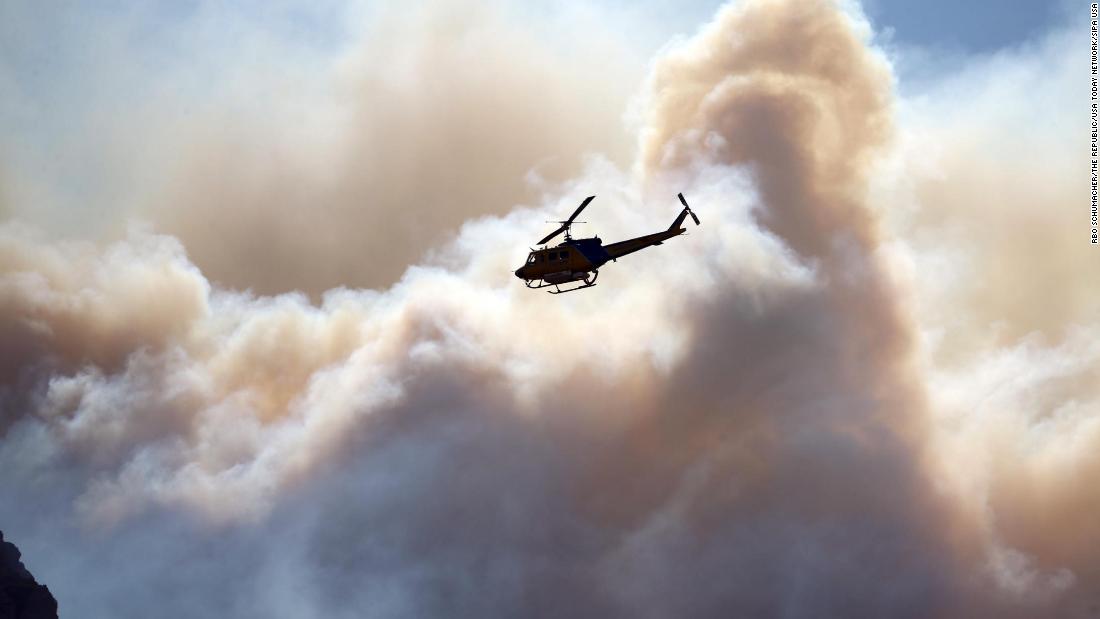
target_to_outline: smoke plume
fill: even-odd
[[[205,275],[224,285],[269,294],[298,290],[318,297],[333,286],[382,287],[394,283],[404,269],[474,216],[505,213],[515,205],[538,200],[541,185],[552,185],[579,173],[584,156],[596,152],[625,163],[631,145],[621,113],[640,72],[626,61],[627,51],[612,38],[573,33],[566,46],[550,44],[546,31],[521,22],[496,2],[473,8],[451,2],[431,2],[417,8],[380,8],[372,15],[362,43],[342,60],[333,82],[314,97],[299,117],[246,120],[214,112],[200,123],[179,154],[187,167],[167,186],[154,209],[145,209],[161,229],[180,238]],[[312,122],[333,135],[320,143],[268,125],[287,122]],[[591,69],[591,58],[601,58],[609,65],[597,73]]]
[[[357,74],[372,103],[322,172],[260,157],[264,143],[196,143],[155,206],[153,227],[136,224],[116,243],[60,240],[12,220],[0,228],[0,515],[31,569],[58,597],[61,615],[301,617],[540,616],[1027,617],[1092,613],[1100,600],[1095,478],[1100,463],[1098,299],[1082,265],[1095,263],[1069,214],[1068,164],[975,156],[1004,150],[1001,126],[1031,119],[1033,107],[999,108],[1004,88],[1074,89],[1067,35],[1051,34],[1009,84],[981,59],[957,82],[946,80],[921,103],[899,97],[890,60],[857,9],[826,1],[748,0],[723,9],[693,37],[667,46],[653,63],[640,105],[637,157],[630,171],[618,164],[614,136],[598,142],[613,155],[569,162],[542,186],[537,206],[522,206],[523,176],[545,149],[575,154],[591,146],[554,129],[608,118],[550,87],[520,38],[464,45],[498,15],[427,14],[370,40],[380,54],[403,49],[409,29],[426,28],[412,65],[439,69],[442,81],[399,83],[400,63],[373,62]],[[604,238],[663,229],[675,217],[682,190],[704,222],[689,235],[606,267],[596,289],[553,298],[526,290],[510,275],[545,225],[591,192],[600,194],[587,213]],[[460,230],[426,256],[377,236],[358,246],[355,227],[318,233],[309,203],[358,205],[366,230],[439,218],[411,235],[427,246],[450,226]],[[1025,145],[1055,151],[1069,132],[1062,126],[1014,134]],[[498,80],[517,87],[488,107],[481,93]],[[533,104],[561,117],[541,127],[523,112]],[[313,272],[301,259],[327,250],[328,273]],[[1012,172],[996,201],[978,197]],[[358,285],[393,275],[397,282],[367,290]],[[492,70],[471,74],[468,62],[487,59]],[[223,243],[252,235],[261,249]],[[1053,248],[1032,259],[1028,244]]]

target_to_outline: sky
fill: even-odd
[[[318,2],[7,2],[0,5],[0,475],[0,528],[58,600],[61,616],[106,617],[729,617],[1092,617],[1100,612],[1100,333],[1099,250],[1088,242],[1086,135],[1087,6],[1079,3],[742,0],[723,3]],[[682,191],[703,223],[689,234],[602,268],[598,287],[559,297],[525,289],[512,273],[547,226],[595,194],[576,233],[617,240],[666,228]]]

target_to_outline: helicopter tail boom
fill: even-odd
[[[681,193],[677,195],[684,207],[672,224],[667,230],[607,245],[605,249],[609,257],[613,260],[653,245],[659,245],[668,239],[688,232],[682,225],[689,214],[698,226],[700,222],[698,218],[690,208]]]
[[[685,208],[684,210],[680,212],[676,219],[668,229],[668,231],[674,231],[680,229],[684,221],[688,214],[688,212]]]
[[[604,246],[609,257],[614,260],[618,258],[654,245],[661,245],[665,240],[686,232],[686,229],[680,228],[671,228],[667,231],[659,232],[614,243]]]

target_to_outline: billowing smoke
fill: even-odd
[[[1057,159],[1032,167],[1009,157],[997,128],[1032,118],[1028,104],[1003,109],[1002,75],[977,61],[966,80],[941,84],[930,102],[898,99],[890,63],[858,11],[830,4],[750,0],[724,9],[694,37],[668,47],[654,63],[641,105],[638,156],[632,170],[593,156],[568,181],[544,183],[541,205],[466,221],[454,238],[411,267],[412,254],[364,248],[383,271],[405,271],[394,285],[379,289],[333,288],[311,301],[309,272],[246,285],[305,290],[268,297],[214,283],[189,255],[202,234],[203,203],[169,226],[180,238],[135,223],[125,239],[110,244],[54,239],[14,221],[0,227],[0,491],[3,528],[66,611],[89,616],[268,616],[281,617],[558,616],[1023,617],[1090,613],[1100,601],[1098,491],[1088,484],[1100,466],[1098,305],[1084,264],[1096,264],[1066,205],[1076,202]],[[587,214],[605,238],[665,228],[675,215],[682,190],[704,221],[689,235],[607,267],[595,289],[555,298],[525,290],[510,274],[545,225],[590,192],[600,195]],[[445,160],[453,177],[519,181],[526,159],[440,153],[439,133],[505,144],[525,121],[490,114],[479,123],[395,104],[351,151],[373,156],[412,134],[407,157]],[[319,184],[294,165],[265,173],[274,196],[302,202],[370,192],[403,174],[400,160],[380,156],[365,174]],[[1072,91],[1075,65],[1063,58],[1070,37],[1051,35],[1009,87]],[[292,206],[263,212],[281,232],[260,235],[274,252],[308,256],[303,221],[313,216]],[[363,220],[381,222],[413,195],[477,196],[431,175],[418,186],[384,189]],[[1054,151],[1073,132],[1061,126],[1013,134],[1027,146]],[[465,75],[447,40],[423,58]],[[237,194],[247,223],[267,190]],[[464,110],[465,78],[438,85]],[[483,208],[458,204],[437,231]],[[526,77],[528,66],[498,57],[503,74]],[[210,193],[169,192],[171,208]],[[1013,171],[996,200],[981,196]],[[1053,249],[1025,261],[1037,244]],[[438,199],[414,207],[434,214]]]
[[[543,188],[578,174],[585,154],[597,152],[623,163],[630,157],[630,140],[621,113],[642,70],[626,60],[627,52],[616,39],[583,31],[553,45],[546,30],[521,20],[496,2],[476,7],[441,0],[414,7],[380,7],[370,13],[363,43],[342,61],[331,84],[305,103],[315,105],[292,116],[258,112],[259,120],[212,112],[201,121],[178,155],[187,168],[168,185],[148,215],[184,242],[191,257],[214,282],[267,294],[299,290],[316,296],[335,286],[378,287],[391,285],[407,267],[473,216],[507,213],[514,205],[537,200]],[[317,125],[316,133],[301,137],[299,129],[281,130],[284,122]],[[599,57],[607,66],[598,73],[581,69]]]

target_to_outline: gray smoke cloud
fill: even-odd
[[[827,2],[752,0],[724,8],[694,37],[668,46],[654,62],[641,106],[638,155],[632,171],[598,156],[545,190],[537,206],[500,208],[449,211],[437,231],[464,221],[454,238],[411,266],[415,253],[378,253],[399,281],[378,289],[333,288],[310,300],[325,276],[238,273],[252,288],[295,286],[304,290],[270,297],[225,286],[201,257],[206,196],[242,203],[242,231],[266,192],[308,200],[371,193],[384,180],[410,178],[395,159],[360,177],[319,184],[295,166],[264,168],[256,185],[238,192],[192,183],[188,168],[158,224],[176,235],[137,225],[115,243],[53,239],[17,222],[0,227],[0,433],[0,516],[32,572],[55,592],[63,615],[296,617],[545,616],[1027,617],[1091,613],[1097,602],[1096,493],[1087,482],[1098,463],[1096,303],[1085,272],[1050,280],[1068,261],[1088,262],[1083,243],[1020,262],[1018,279],[997,274],[1008,239],[1023,245],[1017,226],[975,238],[966,227],[987,224],[994,208],[1013,223],[1041,221],[1033,197],[1054,181],[1058,204],[1074,202],[1057,158],[1035,169],[1001,154],[1014,179],[996,206],[970,198],[1001,173],[973,152],[996,152],[1005,134],[987,129],[1034,113],[1027,104],[987,117],[1004,99],[999,74],[977,61],[961,108],[954,81],[931,94],[947,111],[898,99],[890,63],[857,10]],[[688,236],[609,267],[594,290],[553,299],[522,289],[510,274],[549,219],[574,208],[579,195],[600,194],[589,215],[604,237],[666,227],[682,189],[704,221]],[[433,137],[453,130],[460,145],[477,103],[451,46],[471,30],[446,11],[405,25],[443,31],[423,56],[429,65],[453,67],[456,114],[437,117],[396,95],[336,159],[378,152],[377,136],[412,137],[413,162],[448,160],[455,177],[520,179],[531,163],[509,152],[456,158]],[[313,251],[331,237],[306,235],[288,200],[256,214],[283,230],[261,235],[276,253]],[[1055,34],[1019,72],[1059,92],[1073,89],[1066,37]],[[424,185],[387,192],[365,218],[386,218],[392,204],[460,186],[431,175]],[[482,141],[509,143],[519,122],[496,111],[479,130]],[[1037,224],[1037,238],[1069,239],[1076,227],[1066,218]],[[1053,149],[1065,135],[1035,129],[1017,138]],[[504,75],[532,75],[523,60],[494,56]],[[1050,318],[1040,310],[1050,298],[1073,300]],[[235,164],[203,155],[196,165],[232,170]],[[1019,286],[1035,308],[1018,308],[1009,286]],[[498,154],[512,163],[485,171]]]
[[[206,276],[226,286],[270,294],[299,290],[316,297],[335,286],[384,287],[396,281],[404,269],[474,216],[507,213],[515,204],[534,204],[548,188],[579,174],[585,157],[595,152],[623,163],[629,161],[632,141],[622,114],[641,74],[638,63],[617,39],[582,30],[560,40],[496,2],[474,7],[446,1],[407,7],[378,8],[370,14],[362,40],[341,62],[332,81],[297,118],[280,116],[265,123],[229,115],[203,119],[181,151],[186,168],[161,193],[154,208],[145,212],[164,231],[179,237]],[[320,142],[292,131],[273,141],[284,123],[313,122],[332,136]]]

